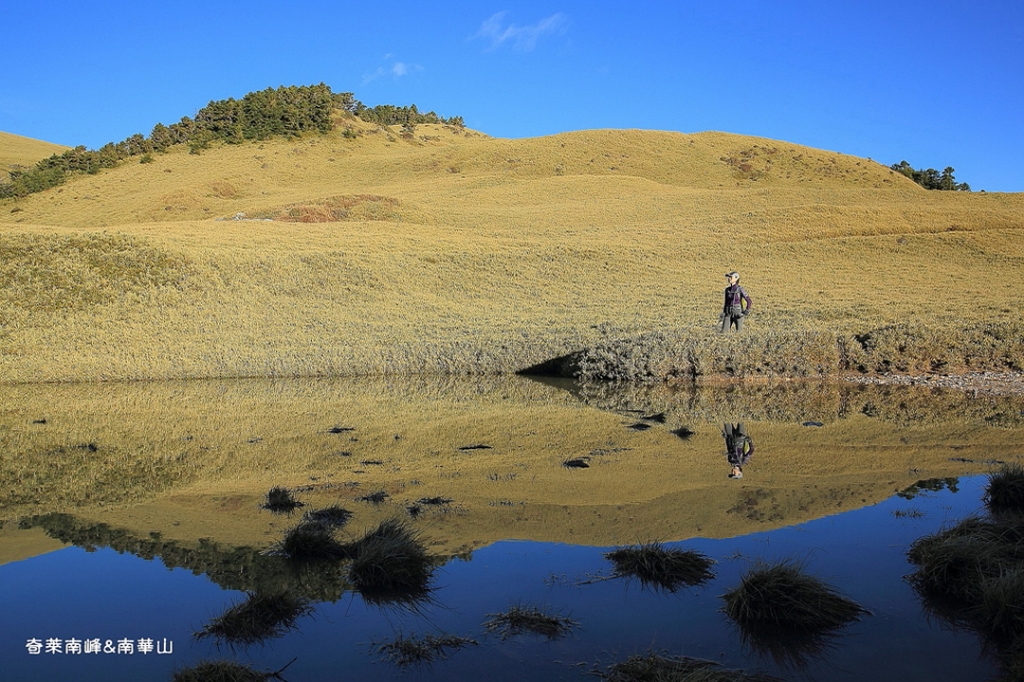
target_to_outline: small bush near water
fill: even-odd
[[[195,638],[213,637],[230,645],[247,646],[269,638],[281,636],[295,627],[295,623],[298,618],[311,612],[312,608],[308,601],[287,593],[273,594],[250,593],[244,602],[232,606],[220,616],[213,619],[199,632],[195,634]]]
[[[642,585],[673,592],[680,587],[701,585],[715,576],[711,568],[715,561],[697,552],[673,548],[667,548],[656,542],[633,547],[621,547],[605,554],[605,558],[613,562],[615,575],[621,577],[637,577]]]

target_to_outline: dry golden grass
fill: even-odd
[[[927,192],[878,163],[782,142],[718,133],[683,134],[632,130],[591,131],[509,141],[442,126],[418,126],[414,139],[353,121],[360,136],[329,135],[211,149],[197,156],[178,149],[147,164],[128,164],[0,207],[8,222],[0,223],[0,372],[3,382],[430,372],[511,372],[606,340],[678,329],[699,340],[713,335],[726,270],[739,269],[756,304],[749,333],[792,332],[862,333],[898,322],[953,330],[969,323],[1016,320],[1015,294],[1024,286],[1024,195]]]
[[[7,182],[9,171],[19,168],[31,168],[39,161],[52,155],[64,152],[68,147],[8,133],[0,132],[0,182]]]

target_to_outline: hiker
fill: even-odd
[[[721,321],[721,329],[723,333],[735,326],[737,332],[742,330],[743,318],[751,311],[752,299],[739,284],[739,274],[734,271],[725,275],[729,284],[725,289],[724,306],[720,317]],[[745,309],[742,302],[746,304]]]
[[[754,452],[754,445],[752,440],[746,432],[742,422],[734,425],[727,423],[723,426],[722,434],[725,441],[727,461],[732,467],[728,478],[739,479],[743,477],[742,467],[748,463]]]

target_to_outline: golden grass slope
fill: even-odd
[[[59,154],[66,151],[68,147],[8,133],[0,132],[0,182],[6,182],[10,171],[19,168],[28,168],[34,166],[37,162],[54,154]]]
[[[196,156],[177,149],[146,164],[128,164],[0,207],[0,377],[5,381],[319,375],[394,372],[509,372],[606,339],[668,329],[709,336],[717,319],[724,271],[739,269],[756,305],[750,335],[773,329],[861,331],[896,322],[945,326],[1014,319],[1024,279],[1024,194],[929,192],[873,161],[771,140],[726,134],[602,129],[511,141],[447,126],[417,126],[414,136],[352,120],[347,125],[356,133],[218,147]]]

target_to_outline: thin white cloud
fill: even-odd
[[[524,26],[505,22],[506,12],[502,11],[495,14],[483,22],[479,30],[473,37],[485,40],[489,43],[488,50],[494,50],[507,44],[518,50],[529,51],[534,49],[539,39],[545,35],[563,32],[568,22],[567,16],[562,13],[556,13],[533,24]]]
[[[410,66],[402,62],[397,62],[391,67],[391,72],[394,76],[399,77],[407,75],[410,71]]]
[[[411,64],[400,61],[396,61],[389,65],[377,67],[374,71],[363,76],[363,85],[380,78],[389,75],[395,78],[400,78],[422,70],[423,66],[416,64]],[[392,55],[388,54],[384,56],[385,61],[389,61]]]

